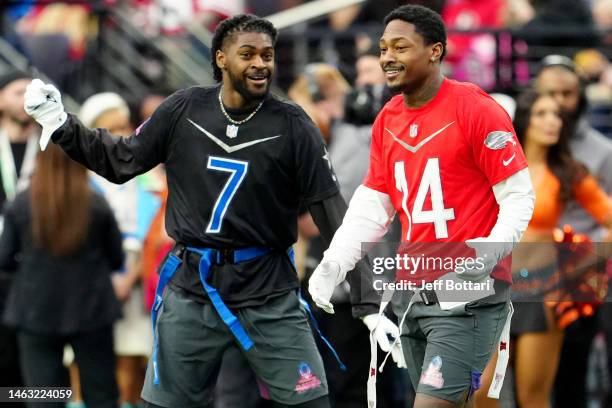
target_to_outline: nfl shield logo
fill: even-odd
[[[234,138],[237,136],[238,130],[239,129],[238,126],[232,125],[227,125],[226,131],[226,135],[230,138]]]
[[[415,138],[418,134],[418,124],[411,124],[409,130],[409,135],[411,138]]]

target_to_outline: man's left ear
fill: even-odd
[[[443,46],[441,43],[437,43],[432,46],[430,60],[431,62],[435,62],[439,61],[443,52]]]

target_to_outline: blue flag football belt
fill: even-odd
[[[154,340],[154,346],[152,356],[152,360],[154,375],[154,385],[160,385],[157,356],[158,352],[158,338],[156,324],[159,311],[163,303],[163,293],[168,283],[183,261],[182,258],[185,251],[190,251],[200,255],[199,268],[200,280],[213,306],[225,324],[230,330],[243,349],[248,352],[253,346],[253,342],[240,322],[224,303],[217,290],[205,281],[212,265],[226,263],[238,263],[252,260],[269,253],[273,249],[256,247],[233,250],[220,250],[209,248],[199,248],[177,245],[168,255],[160,270],[158,283],[155,295],[155,300],[151,312]],[[342,370],[346,369],[332,345],[322,334],[311,310],[307,303],[300,297],[300,302],[310,317],[313,326],[321,339],[333,354]],[[294,252],[292,247],[286,252],[295,266]]]

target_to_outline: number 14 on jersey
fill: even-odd
[[[434,223],[435,239],[444,239],[449,237],[448,233],[447,222],[455,219],[454,208],[445,208],[440,172],[439,162],[439,158],[430,158],[427,162],[420,181],[414,202],[412,212],[407,208],[408,204],[409,188],[405,171],[405,165],[403,161],[396,162],[394,166],[394,176],[396,184],[396,189],[403,194],[402,201],[402,208],[408,219],[408,228],[406,240],[410,240],[411,236],[412,224]],[[431,210],[424,210],[424,204],[429,191],[431,199]]]

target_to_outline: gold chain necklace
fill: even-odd
[[[239,127],[237,126],[245,123],[251,119],[256,114],[263,104],[265,100],[262,100],[252,113],[248,115],[245,119],[238,121],[231,118],[227,112],[222,101],[222,93],[223,87],[221,87],[218,95],[218,99],[220,107],[222,112],[226,118],[230,123],[226,128],[226,135],[231,138],[235,138],[237,136]]]

